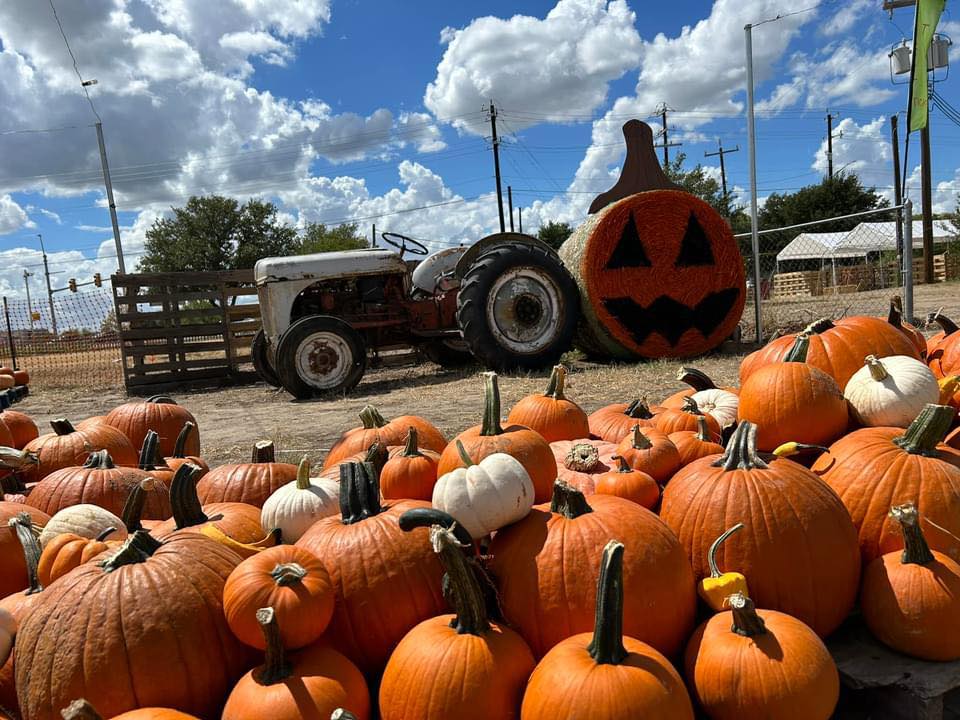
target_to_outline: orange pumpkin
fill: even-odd
[[[688,397],[683,399],[683,405],[681,409],[666,409],[657,415],[654,424],[656,428],[666,435],[683,430],[696,430],[699,426],[699,419],[704,417],[710,431],[719,435],[721,430],[718,421],[711,415],[702,413],[693,397]]]
[[[153,430],[159,435],[159,457],[172,454],[179,434],[185,422],[193,422],[196,426],[196,419],[187,409],[177,404],[171,397],[156,395],[141,401],[132,401],[116,407],[105,416],[104,423],[121,431],[130,441],[133,447],[141,447],[148,431]],[[190,435],[185,448],[188,455],[200,455],[200,440],[198,431]]]
[[[589,416],[589,422],[590,434],[607,442],[620,443],[632,430],[633,426],[649,427],[653,426],[655,417],[653,410],[648,406],[645,399],[637,399],[628,403],[615,403],[601,408]]]
[[[50,520],[50,516],[45,513],[18,503],[0,502],[0,597],[5,597],[28,587],[29,579],[23,551],[14,528],[9,526],[9,522],[24,512],[28,512],[34,525],[43,526]]]
[[[632,468],[622,456],[613,456],[619,463],[619,467],[615,470],[604,473],[597,478],[595,489],[596,494],[617,496],[631,501],[648,509],[653,509],[659,501],[660,495],[660,489],[655,479],[646,473]]]
[[[685,430],[669,434],[668,439],[676,446],[680,459],[681,468],[696,460],[709,455],[720,454],[724,452],[723,446],[718,442],[719,436],[710,433],[705,418],[698,418],[698,429],[694,431]]]
[[[666,484],[673,475],[681,466],[679,452],[665,433],[655,428],[641,428],[637,424],[629,436],[625,437],[617,447],[617,454],[624,458],[631,467],[646,473],[662,484]]]
[[[106,538],[114,532],[116,528],[108,528],[95,539],[86,538],[72,533],[63,533],[50,540],[40,555],[37,572],[41,584],[45,587],[80,565],[85,563],[111,548],[121,545],[121,541],[106,542]]]
[[[416,428],[412,426],[408,429],[407,441],[402,452],[392,455],[383,466],[380,473],[381,493],[384,499],[412,499],[429,501],[432,497],[433,488],[438,477],[437,470],[439,455],[428,450],[424,452],[418,448],[418,434]]]
[[[9,430],[12,436],[12,447],[18,449],[22,449],[30,442],[39,436],[39,430],[36,424],[29,415],[19,411],[7,409],[0,412],[0,420]],[[0,442],[5,438],[0,437]]]
[[[28,371],[23,369],[14,371],[13,377],[15,385],[20,386],[25,386],[29,384],[30,380],[30,376]]]
[[[196,425],[190,421],[186,421],[177,438],[172,455],[163,458],[164,464],[170,469],[171,473],[175,472],[182,464],[190,463],[200,468],[202,472],[201,477],[208,472],[210,469],[206,461],[198,455],[189,455],[186,449],[188,444],[196,432]]]
[[[681,366],[677,373],[677,380],[683,382],[689,386],[688,388],[677,392],[669,396],[661,403],[661,407],[668,409],[682,409],[684,398],[691,396],[700,391],[714,389],[722,389],[738,395],[738,388],[732,387],[718,388],[712,379],[699,369],[688,366]]]
[[[560,364],[553,368],[545,394],[534,394],[521,399],[511,410],[507,418],[507,423],[513,425],[522,425],[538,432],[549,443],[561,440],[572,440],[589,436],[590,431],[587,415],[580,406],[566,398],[564,392],[567,369]]]
[[[437,452],[442,452],[447,445],[446,439],[440,431],[428,421],[418,416],[400,416],[389,422],[371,405],[366,405],[359,414],[362,426],[344,432],[332,447],[325,459],[323,469],[326,470],[358,453],[364,453],[373,443],[380,443],[385,446],[402,445],[410,426],[416,427],[418,431],[418,439],[421,447]]]
[[[276,462],[275,457],[275,449],[272,441],[259,441],[254,445],[251,463],[221,465],[201,476],[197,484],[197,494],[203,504],[228,502],[245,503],[259,507],[279,488],[295,480],[297,475],[297,466],[290,463]]]
[[[556,478],[555,464],[550,446],[539,433],[521,425],[502,426],[500,419],[500,396],[497,373],[487,371],[484,376],[484,406],[482,423],[462,432],[442,452],[437,468],[438,478],[466,465],[456,447],[459,440],[474,465],[493,453],[504,453],[510,455],[523,465],[529,475],[534,487],[536,503],[549,499],[553,482]]]
[[[27,482],[39,481],[51,473],[62,468],[80,466],[86,461],[90,453],[99,450],[107,450],[115,463],[120,466],[135,467],[138,461],[138,453],[123,434],[111,426],[102,424],[92,425],[81,430],[75,429],[68,420],[61,418],[50,422],[54,432],[42,435],[27,444],[23,450],[35,453],[39,463],[26,469]]]
[[[899,329],[911,342],[916,349],[920,359],[924,359],[927,354],[927,339],[917,327],[903,320],[903,312],[902,301],[899,295],[891,297],[887,322],[894,327]]]
[[[586,495],[595,493],[595,483],[599,476],[615,468],[617,464],[612,459],[617,451],[617,445],[599,440],[582,439],[571,441],[557,441],[550,444],[556,463],[556,477]]]
[[[166,708],[153,707],[151,708],[140,708],[116,715],[110,720],[199,720],[193,715],[189,715],[180,711]],[[86,700],[80,699],[72,703],[61,712],[63,720],[104,720]]]
[[[929,362],[929,355],[944,338],[956,332],[960,331],[960,327],[953,321],[942,314],[942,307],[938,310],[927,315],[925,325],[929,326],[935,323],[940,326],[941,330],[926,339],[926,345],[927,359]]]

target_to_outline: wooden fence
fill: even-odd
[[[227,384],[256,378],[250,363],[250,344],[254,335],[260,328],[260,316],[252,270],[240,271],[114,275],[112,279],[115,312],[120,338],[124,382],[128,392],[137,394],[187,386]]]

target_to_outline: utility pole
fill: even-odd
[[[826,117],[827,125],[827,138],[828,148],[827,152],[828,170],[828,179],[832,181],[834,176],[833,149],[833,138],[842,138],[842,131],[834,136],[833,129],[833,121],[835,116],[829,113],[829,110]]]
[[[102,129],[102,124],[98,121],[96,124],[96,129],[104,179],[110,213],[117,255],[118,269],[120,275],[125,275],[125,266],[121,240],[113,191]]]
[[[900,206],[902,201],[900,170],[900,157],[898,131],[898,116],[895,114],[890,117],[891,133],[891,139],[893,155],[894,185],[894,199],[895,205]],[[902,222],[903,218],[902,210],[898,209],[896,213],[895,232],[898,263],[898,267],[903,267],[903,257],[905,252],[909,252],[912,260],[912,247],[908,249],[904,247]]]
[[[495,107],[491,99],[490,108],[490,115],[492,135],[492,140],[495,170],[498,210],[499,215],[500,233],[505,232],[505,224],[502,197],[501,178],[499,158],[499,142],[497,133],[496,122],[497,115]]]
[[[721,171],[722,189],[725,200],[728,194],[725,169],[724,155],[740,151],[738,145],[732,149],[724,149],[720,140],[718,138],[718,151],[714,152],[705,152],[703,156],[708,157],[719,156],[720,167]]]
[[[28,308],[28,314],[30,321],[31,331],[33,328],[34,324],[30,291],[29,278],[35,274],[24,269],[23,276],[25,284],[26,296]]]
[[[522,219],[522,207],[518,207],[519,232],[523,234]]]
[[[377,247],[376,236],[376,227],[375,223],[373,224],[372,225],[372,231],[371,248],[375,248]]]
[[[48,267],[48,260],[42,240],[42,234],[38,233],[37,236],[40,241],[48,298],[52,332],[55,338],[58,334],[57,325],[53,297],[53,292],[50,281],[50,275]]]
[[[929,284],[934,282],[933,247],[932,191],[931,155],[929,122],[921,130],[921,191],[922,213],[924,283]]]
[[[508,205],[510,221],[510,231],[514,233],[514,222],[512,196],[512,186],[508,185]]]
[[[661,103],[655,111],[654,115],[660,115],[662,125],[662,129],[660,135],[663,139],[663,143],[658,145],[654,145],[654,148],[663,148],[663,163],[665,170],[669,165],[669,160],[668,147],[680,147],[684,143],[675,142],[669,143],[667,115],[669,109],[665,103]]]

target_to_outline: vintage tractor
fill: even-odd
[[[368,366],[380,366],[425,357],[444,365],[462,364],[475,358],[492,369],[531,369],[551,365],[570,347],[579,316],[579,292],[573,279],[551,247],[530,236],[511,232],[491,235],[470,246],[450,248],[431,253],[421,242],[395,233],[382,233],[382,240],[395,249],[379,248],[262,259],[254,266],[263,326],[251,345],[254,364],[262,379],[301,398],[340,393],[358,384]],[[406,255],[426,257],[420,262],[404,259]]]

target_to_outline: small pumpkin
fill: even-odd
[[[960,659],[960,624],[956,621],[960,613],[960,564],[945,554],[931,550],[924,536],[916,506],[911,503],[891,508],[890,515],[901,527],[905,549],[887,553],[871,562],[865,570],[860,600],[861,609],[867,626],[877,639],[899,652],[928,661],[951,661]]]
[[[246,644],[262,650],[266,649],[265,639],[256,619],[256,611],[262,607],[273,607],[277,619],[283,647],[289,650],[301,648],[311,644],[321,636],[329,624],[334,611],[334,592],[328,573],[319,558],[304,548],[288,545],[281,545],[266,550],[246,559],[237,566],[227,579],[224,589],[224,611],[228,624],[235,635]]]
[[[808,627],[792,616],[772,610],[756,610],[753,601],[740,593],[729,597],[729,610],[715,615],[698,628],[687,647],[684,664],[688,685],[694,698],[708,716],[717,720],[742,720],[746,718],[802,718],[806,720],[829,720],[839,699],[839,678],[836,665],[820,638]]]
[[[921,360],[925,358],[927,353],[927,340],[923,333],[915,326],[903,320],[903,308],[902,301],[899,295],[891,297],[889,311],[887,320],[889,324],[899,329],[911,342],[917,351]]]
[[[661,403],[661,407],[668,409],[681,409],[683,405],[683,399],[702,391],[721,389],[733,394],[738,394],[738,389],[734,387],[718,388],[712,379],[702,371],[696,368],[688,366],[681,366],[677,373],[677,380],[685,383],[690,387],[672,394]]]
[[[527,684],[521,711],[521,720],[554,720],[558,718],[597,717],[642,718],[646,720],[693,720],[694,714],[690,699],[682,680],[667,658],[647,644],[623,635],[624,590],[623,569],[624,544],[612,539],[603,549],[597,588],[596,609],[593,632],[575,635],[552,648],[537,665]],[[616,708],[611,714],[602,712],[605,707]]]
[[[710,572],[709,576],[702,579],[698,584],[698,593],[703,601],[715,612],[720,612],[726,609],[728,598],[737,592],[749,598],[746,576],[736,571],[721,572],[716,562],[716,553],[725,540],[735,533],[743,529],[743,523],[738,523],[722,533],[710,546],[707,557]]]
[[[926,345],[927,355],[947,336],[960,331],[960,327],[953,321],[942,314],[942,307],[936,311],[929,313],[925,319],[925,327],[935,324],[940,326],[940,330],[926,339]]]
[[[580,406],[566,398],[564,393],[567,370],[563,365],[556,365],[551,372],[548,386],[544,394],[534,394],[521,399],[511,410],[507,418],[507,423],[513,425],[522,425],[538,432],[549,443],[560,440],[572,440],[589,436],[590,431],[587,414]]]
[[[91,539],[99,537],[109,528],[113,528],[113,532],[105,536],[113,540],[124,540],[127,536],[127,531],[121,518],[107,510],[98,506],[90,504],[78,504],[63,509],[54,514],[45,525],[39,537],[40,546],[45,548],[54,538],[63,533],[69,533]]]
[[[217,467],[200,477],[197,484],[197,494],[203,504],[231,502],[248,504],[261,508],[264,503],[276,490],[297,479],[297,466],[290,463],[277,462],[275,458],[275,450],[273,441],[258,441],[254,446],[251,463],[224,465]]]
[[[173,473],[183,464],[188,462],[200,468],[202,472],[200,477],[206,474],[210,469],[206,461],[197,454],[191,455],[187,453],[187,447],[193,439],[197,432],[195,423],[191,421],[186,421],[177,437],[172,454],[162,459],[164,463]],[[199,438],[195,442],[199,444]]]
[[[666,435],[683,430],[697,430],[699,423],[699,418],[703,417],[706,421],[711,432],[719,434],[721,427],[717,419],[711,415],[704,413],[699,407],[694,395],[685,398],[683,407],[679,410],[665,409],[656,416],[654,427]]]
[[[826,445],[845,434],[848,424],[848,412],[847,403],[839,387],[831,376],[806,361],[812,337],[801,333],[794,340],[791,350],[782,361],[767,364],[750,375],[742,386],[738,413],[740,420],[752,423],[758,428],[757,448],[768,453],[786,442],[792,441],[815,445]]]
[[[681,466],[681,459],[676,447],[665,433],[655,428],[642,428],[637,424],[632,431],[617,447],[617,454],[625,459],[632,468],[647,473],[659,483],[666,484],[673,475]]]
[[[123,540],[112,540],[108,542],[107,538],[115,533],[116,528],[110,526],[93,539],[70,533],[62,533],[49,540],[40,555],[37,572],[41,584],[45,587],[80,565],[88,562],[102,553],[121,544]]]
[[[526,516],[534,502],[534,489],[530,478],[522,464],[510,455],[499,453],[488,455],[475,465],[459,438],[455,442],[465,467],[455,469],[439,478],[433,490],[432,506],[450,514],[475,538],[482,538],[505,526]]]
[[[28,587],[29,582],[28,573],[21,544],[14,529],[8,525],[9,521],[16,518],[25,511],[29,513],[33,524],[42,527],[50,521],[50,517],[46,513],[27,507],[22,504],[0,501],[0,597],[4,597]]]
[[[366,405],[359,414],[361,426],[344,432],[331,449],[324,460],[323,471],[328,469],[359,453],[364,453],[374,442],[386,446],[402,444],[410,426],[416,427],[418,431],[418,439],[421,447],[437,452],[442,452],[447,445],[446,437],[432,424],[420,416],[400,416],[388,422],[373,405]]]
[[[451,530],[435,525],[429,531],[430,541],[446,572],[448,595],[455,613],[427,619],[409,631],[398,644],[384,670],[379,693],[380,717],[384,720],[447,720],[454,717],[464,720],[486,720],[490,718],[515,718],[527,680],[534,667],[534,659],[525,641],[506,625],[490,621],[484,596],[475,574],[465,560],[460,544]]]
[[[881,359],[872,355],[865,357],[865,365],[853,375],[844,390],[844,395],[856,420],[865,427],[907,427],[927,404],[940,402],[940,388],[932,372],[923,362],[907,356],[894,356]]]
[[[340,485],[336,480],[324,478],[310,478],[311,464],[305,455],[298,466],[297,479],[276,490],[265,502],[261,511],[261,526],[265,532],[277,527],[280,531],[284,543],[295,543],[319,519],[338,514],[340,507],[339,503]]]
[[[654,478],[645,472],[632,468],[624,457],[617,455],[612,458],[620,464],[617,469],[601,474],[598,478],[595,485],[595,493],[602,495],[614,495],[631,501],[648,509],[653,509],[657,504],[660,498],[660,487]]]
[[[192,413],[168,396],[156,395],[141,401],[137,400],[126,403],[111,410],[104,418],[104,424],[116,428],[129,439],[133,447],[141,447],[148,431],[152,430],[159,435],[159,457],[172,455],[175,447],[176,441],[185,423],[190,422],[196,426],[196,420]],[[188,455],[200,455],[200,438],[198,428],[186,441],[184,449]]]
[[[612,459],[617,452],[617,445],[599,440],[579,439],[572,441],[556,441],[550,444],[557,466],[557,478],[570,485],[586,495],[594,494],[596,481],[599,476],[614,469],[617,463]]]
[[[14,371],[13,379],[16,386],[24,386],[29,384],[30,380],[30,376],[28,371],[24,369],[20,369]]]
[[[500,453],[512,456],[524,467],[533,484],[536,502],[542,502],[550,497],[551,487],[556,475],[552,452],[548,443],[535,431],[520,425],[502,426],[500,418],[500,394],[497,373],[486,371],[483,375],[484,383],[484,408],[481,424],[468,429],[461,433],[442,452],[438,465],[438,476],[442,477],[456,469],[466,467],[464,458],[469,458],[475,465],[491,454]],[[463,446],[466,453],[461,453],[457,445],[458,440]]]
[[[654,425],[655,415],[644,398],[634,400],[628,403],[616,403],[600,408],[588,417],[590,434],[607,442],[620,443],[631,431],[634,426],[649,427]]]
[[[430,500],[437,480],[437,469],[439,456],[431,451],[422,452],[418,447],[418,433],[415,427],[411,426],[408,431],[406,443],[401,453],[392,455],[383,466],[380,474],[381,492],[384,499],[408,499]]]
[[[928,324],[935,322],[941,326],[942,332],[936,334],[927,341],[927,354],[926,361],[937,378],[941,378],[960,373],[960,333],[956,324],[948,318],[941,315],[939,311],[928,318]]]
[[[140,708],[113,716],[110,720],[199,720],[196,716],[187,714],[174,709],[155,707],[149,708]],[[85,700],[81,699],[73,702],[61,712],[63,720],[104,720],[100,714]]]
[[[25,413],[9,409],[0,412],[0,418],[9,430],[12,436],[13,442],[12,446],[18,449],[22,449],[30,442],[39,437],[39,431],[38,427],[31,417]]]
[[[60,418],[50,422],[54,432],[42,435],[28,443],[23,450],[37,454],[38,463],[27,471],[27,481],[38,481],[60,468],[81,466],[92,451],[107,450],[115,463],[120,466],[136,467],[138,460],[138,453],[128,439],[120,432],[109,425],[99,424],[77,429],[66,419]]]
[[[676,446],[680,459],[680,466],[683,467],[700,458],[716,454],[722,454],[724,450],[723,446],[718,442],[720,438],[710,432],[705,418],[698,418],[698,427],[697,431],[684,430],[669,434],[668,439]]]

